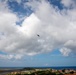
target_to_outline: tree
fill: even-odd
[[[70,74],[74,74],[74,71],[71,71]]]
[[[62,72],[65,72],[65,69],[63,69]]]

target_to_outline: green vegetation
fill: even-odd
[[[10,75],[64,75],[62,73],[56,72],[52,72],[48,70],[44,71],[39,71],[33,72],[29,74],[28,73],[26,74],[27,73],[21,74],[22,73],[11,74],[7,74]]]
[[[65,72],[65,69],[63,69],[62,72]]]
[[[35,68],[25,67],[27,68],[23,68],[23,70],[35,70]]]
[[[70,74],[74,74],[76,71],[75,70],[71,70],[65,69],[61,70],[49,69],[41,69],[29,68],[25,68],[19,71],[13,72],[12,72],[6,75],[61,75]]]
[[[72,72],[71,70],[70,74],[74,74],[73,70]]]

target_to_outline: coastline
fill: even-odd
[[[1,69],[6,70],[8,69],[9,71],[11,68],[11,70],[15,69],[19,69],[28,68],[37,68],[40,69],[38,68],[42,69],[46,68],[47,69],[48,68],[60,70],[63,69],[72,69],[76,70],[76,66],[54,66],[48,67],[42,66],[44,67],[0,67],[0,71]]]
[[[51,74],[55,74],[56,73],[57,75],[60,75],[61,74],[61,75],[68,75],[68,74],[71,75],[72,74],[72,75],[76,75],[76,67],[75,66],[74,67],[24,67],[24,68],[21,67],[21,68],[20,67],[8,67],[8,68],[5,67],[5,68],[4,67],[1,69],[1,67],[0,67],[0,73],[1,75],[9,75],[10,74],[10,75],[16,75],[16,74],[20,74],[21,75],[21,74],[25,74],[25,75],[28,74],[28,75],[31,75],[31,73],[37,73],[37,75],[43,75],[38,73],[51,73]],[[4,68],[4,69],[3,68]],[[45,75],[46,75],[46,74]]]

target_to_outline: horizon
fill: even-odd
[[[19,67],[15,66],[11,66],[7,67],[8,66],[4,66],[0,67],[1,68],[41,68],[39,67],[43,68],[47,68],[56,67],[76,67],[76,66],[34,66],[36,67],[30,66],[25,67],[27,66],[17,66]]]

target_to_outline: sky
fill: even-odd
[[[42,67],[59,66],[76,66],[76,28],[76,0],[0,0],[0,67]]]

